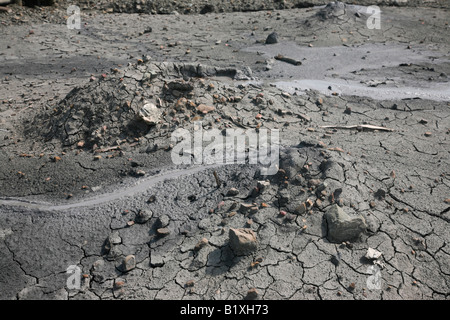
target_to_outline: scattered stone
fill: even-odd
[[[141,119],[145,122],[150,125],[156,125],[159,121],[161,117],[162,113],[156,106],[155,104],[151,103],[147,103],[139,110],[138,114]]]
[[[198,251],[204,247],[208,244],[208,240],[206,238],[202,238],[196,245],[194,248],[195,251]]]
[[[270,186],[270,182],[268,181],[257,181],[257,187],[259,191],[259,193],[262,193],[266,188]]]
[[[371,260],[375,260],[380,258],[382,254],[382,252],[378,251],[375,249],[369,247],[365,256],[365,258]]]
[[[158,254],[153,254],[153,252],[150,256],[150,266],[155,268],[156,267],[162,267],[164,265],[164,261],[163,256],[162,256]]]
[[[240,212],[244,214],[249,213],[247,212],[251,212],[250,211],[253,206],[252,204],[248,204],[242,203],[239,209]]]
[[[141,209],[137,214],[135,218],[135,222],[142,224],[146,222],[153,217],[153,212],[147,209]]]
[[[278,200],[279,206],[284,206],[289,203],[291,198],[290,194],[286,189],[282,189],[281,191],[280,189],[278,196]]]
[[[197,108],[197,112],[198,111],[201,113],[206,114],[216,109],[212,106],[209,106],[204,104],[200,104]]]
[[[364,219],[361,215],[353,218],[348,215],[345,211],[336,204],[333,204],[328,210],[325,214],[326,221],[328,230],[327,239],[331,242],[341,243],[342,242],[356,239],[366,230],[367,226]]]
[[[253,230],[246,228],[242,228],[236,229],[230,228],[229,233],[229,243],[231,248],[236,255],[246,255],[257,249],[257,242],[256,235]]]
[[[257,289],[256,288],[253,288],[249,289],[245,298],[245,300],[253,300],[257,299],[259,294],[258,293]]]
[[[320,185],[321,183],[322,182],[318,179],[311,179],[308,181],[308,185],[311,187],[316,187]]]
[[[306,207],[306,203],[304,202],[302,203],[296,208],[295,207],[294,213],[299,214],[297,215],[301,215],[305,213],[307,209]]]
[[[116,278],[114,281],[114,289],[117,290],[122,288],[125,284],[125,280],[121,278]]]
[[[126,272],[130,271],[136,267],[136,259],[134,255],[127,255],[122,262],[121,269],[122,272]]]
[[[276,32],[272,32],[271,35],[270,33],[266,39],[265,44],[274,44],[278,43],[278,38],[279,38],[277,33]]]
[[[168,215],[164,214],[159,217],[158,216],[157,224],[158,228],[164,228],[168,226],[170,222],[170,217]]]
[[[340,255],[338,252],[336,255],[332,255],[330,259],[331,262],[336,266],[338,266],[340,263]]]
[[[227,193],[227,196],[235,196],[239,194],[239,190],[235,188],[231,188]]]
[[[106,240],[105,245],[105,249],[111,249],[113,245],[117,245],[121,243],[122,241],[118,231],[115,231],[111,233]]]
[[[379,200],[383,200],[384,199],[386,195],[386,191],[382,190],[384,189],[379,189],[375,192],[374,196]]]
[[[116,260],[118,258],[122,255],[122,251],[116,246],[112,246],[108,251],[106,257],[107,260],[112,261]],[[106,249],[106,246],[105,247]]]
[[[193,287],[195,283],[195,281],[193,280],[188,280],[185,285],[185,287]]]
[[[175,81],[172,81],[167,84],[169,88],[169,89],[174,90],[185,92],[188,92],[193,90],[194,88],[193,84],[191,82],[187,82],[183,80],[179,80]]]
[[[166,236],[170,234],[170,230],[167,228],[158,228],[156,231],[157,234],[162,237]]]

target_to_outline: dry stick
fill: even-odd
[[[121,149],[121,147],[119,146],[112,146],[114,147],[109,147],[101,149],[97,149],[93,152],[98,153],[107,152],[109,151]]]
[[[302,63],[303,62],[290,58],[286,57],[280,54],[278,54],[278,55],[274,57],[277,61],[278,60],[289,63],[295,65],[301,65]]]
[[[220,187],[221,183],[220,179],[219,179],[216,171],[214,169],[213,174],[214,175],[217,185],[218,189]]]
[[[355,125],[343,126],[335,125],[319,126],[322,128],[326,128],[345,129],[356,129],[360,130],[365,129],[376,130],[387,131],[391,132],[395,130],[394,129],[378,126],[370,125],[366,125],[362,124],[364,125]]]

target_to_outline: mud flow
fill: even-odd
[[[341,300],[442,300],[450,298],[450,154],[450,14],[448,1],[433,0],[351,1],[345,2],[309,1],[164,1],[23,1],[0,1],[0,270],[0,300],[192,300]]]

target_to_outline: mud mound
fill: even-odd
[[[341,16],[345,15],[347,7],[346,3],[340,2],[331,2],[326,5],[325,8],[321,9],[316,15],[319,19],[323,20],[327,20],[337,18]]]
[[[42,129],[49,132],[44,132],[44,136],[47,140],[55,138],[60,139],[64,146],[71,146],[75,144],[88,147],[114,145],[120,139],[128,138],[131,139],[138,137],[147,131],[147,126],[142,122],[137,121],[137,100],[127,90],[126,86],[122,85],[118,79],[111,79],[111,80],[96,82],[82,87],[78,87],[74,89],[53,109],[51,113],[46,115],[49,124]]]
[[[362,4],[354,5],[337,1],[327,4],[319,9],[303,22],[307,28],[330,28],[335,29],[337,25],[349,28],[356,28],[360,25],[366,27],[365,23],[369,14],[367,14],[367,7],[360,5]]]
[[[176,127],[183,125],[188,126],[191,122],[205,118],[207,114],[215,109],[213,105],[216,100],[221,98],[213,93],[215,87],[213,83],[206,84],[205,79],[212,76],[221,77],[228,77],[232,79],[249,79],[250,70],[245,72],[231,68],[218,68],[193,64],[145,63],[141,60],[137,64],[123,71],[113,70],[114,76],[104,74],[98,79],[91,77],[90,82],[83,86],[74,88],[66,97],[50,110],[37,116],[33,121],[33,125],[25,129],[25,135],[43,137],[46,142],[50,141],[61,142],[63,147],[84,148],[92,149],[114,147],[126,142],[132,143],[147,135],[147,138],[166,135]],[[143,107],[149,104],[156,106],[153,123],[143,116]]]

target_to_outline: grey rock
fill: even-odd
[[[170,234],[170,230],[167,228],[158,228],[156,231],[159,236],[162,237],[166,236]]]
[[[256,288],[251,288],[253,289],[249,289],[245,298],[245,300],[253,300],[257,299],[259,294]]]
[[[285,189],[283,189],[279,191],[278,196],[278,201],[280,206],[284,206],[289,202],[291,198],[289,192]]]
[[[161,117],[162,112],[157,108],[155,104],[151,103],[146,103],[139,111],[138,115],[143,121],[150,125],[156,125],[160,119]]]
[[[239,209],[239,213],[240,212],[244,214],[249,213],[251,209],[253,206],[252,204],[248,204],[242,203]]]
[[[375,260],[380,258],[382,254],[383,253],[375,249],[369,247],[365,256],[366,259],[371,260]]]
[[[158,218],[157,224],[158,228],[164,228],[168,226],[170,222],[170,219],[168,215],[164,214]]]
[[[274,44],[278,43],[278,34],[276,32],[272,32],[271,35],[270,33],[266,39],[265,43],[268,44]]]
[[[231,248],[236,255],[246,255],[256,250],[257,248],[257,242],[256,235],[253,230],[246,228],[242,228],[236,229],[230,228],[229,233],[229,243]]]
[[[366,230],[367,226],[364,218],[360,215],[356,217],[351,217],[341,208],[337,204],[333,204],[328,210],[325,214],[325,218],[327,223],[328,232],[327,237],[330,242],[341,243],[345,241],[355,240]]]
[[[345,3],[337,1],[328,3],[323,9],[321,9],[317,14],[318,18],[321,20],[327,20],[342,16],[345,14],[347,6]]]
[[[151,219],[153,215],[152,211],[151,211],[147,209],[143,209],[138,212],[135,218],[135,222],[138,223],[142,224],[146,222],[150,219]]]
[[[112,246],[109,250],[106,256],[106,258],[108,261],[112,261],[115,260],[122,255],[122,251],[116,246]]]
[[[150,258],[150,263],[151,267],[162,267],[164,264],[164,260],[162,256],[158,254],[151,253]]]
[[[235,196],[239,194],[239,190],[235,188],[231,188],[227,193],[227,196]]]
[[[268,181],[258,181],[257,184],[257,188],[259,189],[259,193],[261,193],[267,188],[270,186],[270,182]]]
[[[122,262],[121,268],[121,271],[126,272],[130,271],[136,267],[136,259],[134,255],[127,255]]]
[[[303,202],[295,208],[294,213],[298,215],[302,215],[302,214],[306,213],[307,209],[307,207],[305,202]]]
[[[208,244],[208,240],[206,238],[202,238],[196,245],[194,248],[195,251],[197,251],[204,247]]]
[[[119,236],[119,232],[117,231],[113,231],[108,237],[105,242],[105,250],[110,251],[113,247],[113,246],[121,243],[122,241],[121,237]]]

